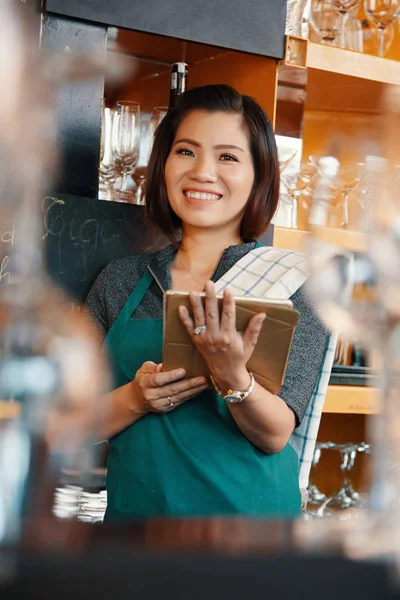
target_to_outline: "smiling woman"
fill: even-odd
[[[248,135],[242,125],[242,116],[237,114],[223,113],[193,110],[180,125],[165,167],[165,181],[170,207],[185,226],[186,234],[193,227],[220,227],[231,229],[237,234],[240,229],[240,223],[254,183],[254,170]],[[238,238],[232,242],[240,242]]]
[[[156,254],[131,256],[113,261],[100,273],[85,304],[102,334],[114,368],[115,389],[108,398],[114,410],[104,435],[110,442],[107,483],[108,491],[107,519],[129,519],[147,516],[171,516],[240,515],[294,517],[300,513],[299,460],[289,440],[294,429],[300,425],[319,379],[329,337],[301,287],[306,277],[300,267],[305,258],[290,252],[260,247],[255,239],[266,230],[277,207],[279,188],[279,167],[272,124],[256,101],[223,84],[193,89],[183,94],[158,127],[148,168],[146,196],[148,216],[171,240],[171,245]],[[277,396],[258,384],[247,368],[263,324],[264,314],[252,316],[244,333],[235,329],[235,304],[231,291],[225,289],[221,316],[218,310],[214,283],[234,281],[241,294],[254,294],[254,286],[262,283],[261,296],[268,295],[273,284],[278,284],[283,275],[286,281],[275,298],[290,299],[300,315],[289,358],[284,385]],[[184,369],[164,372],[161,363],[163,336],[163,291],[172,288],[190,292],[192,313],[181,307],[180,318],[209,368],[210,382],[202,377],[186,378]],[[205,310],[197,292],[206,290]]]

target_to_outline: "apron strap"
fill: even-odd
[[[147,269],[146,271],[140,280],[131,293],[128,299],[124,305],[117,319],[128,320],[133,312],[139,305],[150,286],[153,280],[151,273]]]
[[[119,331],[123,328],[126,321],[129,320],[131,315],[140,303],[151,284],[153,280],[153,278],[150,272],[146,271],[138,283],[134,288],[120,312],[118,316],[107,333],[104,341],[104,345],[109,346],[115,338],[119,336]]]

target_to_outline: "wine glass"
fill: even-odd
[[[279,165],[281,175],[293,161],[297,154],[297,150],[292,148],[286,147],[279,147],[278,145]]]
[[[328,44],[332,44],[335,40],[339,31],[340,19],[337,8],[332,0],[312,0],[310,8],[309,17],[310,22],[321,41]]]
[[[141,148],[139,162],[134,172],[133,177],[136,184],[135,203],[139,205],[145,205],[145,188],[147,168],[151,153],[154,141],[154,135],[157,128],[167,113],[168,111],[168,107],[159,106],[153,109],[151,119],[149,125],[142,123],[142,132],[141,136],[143,141],[144,146],[143,153]]]
[[[337,9],[339,13],[340,17],[340,47],[345,49],[346,45],[345,32],[345,28],[346,16],[348,12],[356,7],[360,4],[360,0],[333,0],[333,4]]]
[[[334,197],[333,195],[331,201],[335,200],[334,205],[337,206],[342,205],[342,219],[340,225],[341,228],[347,229],[349,224],[349,196],[359,182],[362,177],[365,164],[361,162],[358,162],[349,166],[340,168],[336,178],[332,185],[332,189],[337,191]],[[322,156],[316,155],[310,155],[309,159],[318,169],[319,162]]]
[[[385,51],[385,30],[397,17],[400,10],[400,0],[364,0],[364,7],[368,17],[378,26],[379,44],[379,48],[378,53],[379,57],[384,57]]]
[[[363,49],[364,53],[368,54],[377,55],[379,54],[380,35],[378,27],[373,23],[365,19],[362,23]],[[384,30],[384,55],[392,44],[394,39],[395,31],[394,23],[390,23]]]
[[[149,126],[148,137],[149,135],[148,148],[148,160],[150,157],[153,146],[155,132],[159,125],[167,114],[168,112],[168,107],[164,106],[158,106],[153,109],[152,113],[152,117]]]
[[[113,198],[112,185],[116,180],[117,175],[112,146],[112,134],[113,112],[109,107],[104,107],[102,117],[101,146],[101,158],[99,172],[99,198],[108,200]]]
[[[297,228],[297,224],[298,202],[301,197],[307,197],[309,193],[309,187],[311,182],[317,171],[317,169],[315,165],[309,162],[302,162],[298,171],[287,173],[282,176],[282,183],[291,199],[292,217],[290,227]]]
[[[311,481],[314,474],[320,462],[323,451],[331,449],[335,445],[331,442],[316,442],[315,448],[312,461],[310,477],[310,483],[308,487],[308,495],[309,493],[308,505],[319,506],[327,500],[326,494],[319,489],[316,484]]]
[[[342,213],[342,228],[348,228],[349,222],[349,196],[360,180],[363,173],[364,163],[356,163],[356,164],[348,168],[343,169],[340,171],[338,184],[339,188],[339,193],[343,196]]]
[[[128,176],[132,174],[138,162],[139,156],[140,126],[140,106],[137,102],[131,101],[119,101],[116,105],[116,109],[114,117],[113,132],[112,140],[114,161],[117,169],[122,177],[120,189],[120,196],[125,201],[130,201],[131,197],[131,192],[128,188]]]

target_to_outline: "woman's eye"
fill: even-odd
[[[219,158],[222,159],[224,161],[231,161],[238,162],[238,158],[233,155],[229,154],[224,154]]]
[[[193,151],[187,148],[180,148],[176,150],[176,154],[187,156],[194,156]]]

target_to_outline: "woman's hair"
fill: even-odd
[[[273,129],[269,119],[258,103],[251,97],[239,94],[233,87],[221,85],[208,85],[192,89],[179,96],[176,107],[166,115],[156,130],[153,147],[147,170],[145,196],[148,215],[152,223],[158,226],[172,241],[181,227],[181,221],[171,208],[168,199],[165,181],[165,165],[179,126],[187,115],[194,110],[205,110],[211,112],[222,112],[242,115],[244,124],[248,132],[254,168],[254,183],[242,218],[240,234],[243,240],[257,239],[267,228],[277,208],[279,197],[280,174],[277,150]]]

